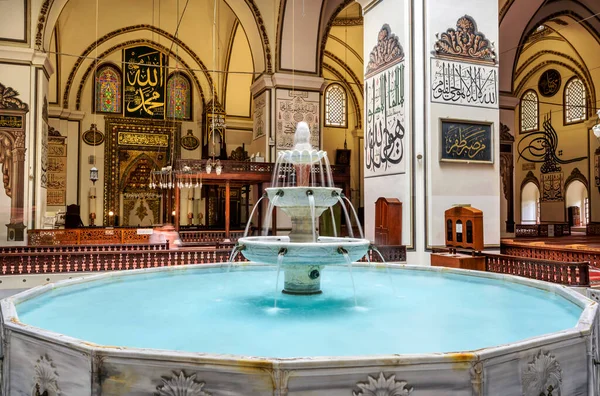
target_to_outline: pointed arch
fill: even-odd
[[[111,63],[102,63],[97,69],[95,75],[93,93],[93,111],[98,113],[121,114],[122,112],[122,73],[119,67]]]
[[[563,96],[564,104],[563,108],[564,110],[564,125],[573,124],[585,121],[587,118],[587,97],[586,88],[584,82],[576,76],[569,79],[565,85]]]
[[[168,119],[181,120],[192,120],[192,86],[191,81],[187,75],[179,71],[177,71],[170,74],[167,80],[167,95],[166,116]]]
[[[539,130],[539,99],[536,91],[532,90],[527,90],[522,96],[520,102],[520,129],[521,133],[532,132]]]

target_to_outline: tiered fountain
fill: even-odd
[[[485,272],[390,264],[384,267],[352,264],[369,249],[369,242],[362,238],[318,237],[316,223],[319,215],[343,199],[341,191],[333,186],[325,152],[311,149],[306,126],[300,125],[295,149],[280,154],[271,189],[267,189],[270,205],[265,223],[268,227],[273,206],[288,212],[294,225],[290,236],[241,237],[236,250],[258,264],[229,265],[213,264],[113,272],[44,285],[1,301],[0,338],[3,395],[204,396],[373,396],[502,396],[598,395],[598,305],[566,287],[523,278]],[[273,284],[277,284],[281,268],[285,274],[284,295],[277,290],[273,307]]]
[[[244,237],[239,240],[236,249],[252,262],[277,265],[278,269],[283,268],[285,276],[283,292],[289,294],[300,294],[305,295],[321,293],[321,271],[325,265],[350,265],[355,261],[360,260],[367,252],[370,242],[362,237],[359,221],[357,222],[362,238],[319,237],[316,225],[317,220],[325,210],[329,209],[334,223],[332,207],[339,202],[342,207],[351,233],[351,223],[340,188],[334,188],[327,152],[314,150],[309,142],[310,134],[308,124],[300,121],[296,132],[294,149],[280,152],[276,163],[271,187],[266,190],[270,202],[265,221],[265,230],[262,234],[267,234],[272,210],[276,207],[280,208],[291,217],[292,227],[289,236],[270,236]],[[356,218],[356,213],[350,202],[346,201]]]

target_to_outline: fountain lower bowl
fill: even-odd
[[[337,341],[331,330],[299,332],[305,335],[288,341],[304,353],[291,358],[257,357],[253,354],[199,353],[138,347],[101,345],[23,323],[19,318],[22,303],[34,303],[38,297],[56,298],[58,292],[80,306],[79,313],[89,313],[88,320],[97,320],[97,311],[90,304],[106,306],[103,317],[114,317],[106,299],[121,306],[139,304],[141,299],[129,298],[126,302],[103,292],[98,282],[104,282],[130,290],[139,290],[146,276],[155,276],[158,287],[171,279],[192,279],[196,276],[208,277],[200,287],[189,281],[181,295],[162,295],[161,290],[150,289],[147,297],[166,302],[150,318],[155,324],[136,330],[116,332],[131,335],[135,341],[143,333],[159,332],[157,325],[171,323],[175,330],[183,325],[165,309],[171,301],[172,309],[190,302],[185,297],[189,290],[216,290],[220,284],[209,276],[224,272],[225,266],[209,264],[106,273],[42,286],[1,301],[1,324],[3,367],[3,395],[35,394],[36,384],[49,394],[82,395],[148,395],[153,394],[170,395],[197,394],[258,396],[285,395],[291,396],[318,395],[334,396],[412,393],[433,396],[455,396],[540,395],[529,388],[534,383],[546,384],[556,378],[553,395],[591,395],[596,386],[594,360],[598,360],[598,348],[592,348],[598,323],[598,305],[563,286],[511,276],[483,272],[416,266],[390,266],[390,273],[418,272],[436,285],[449,275],[493,284],[484,288],[488,297],[498,295],[499,289],[521,287],[544,293],[548,299],[567,299],[581,310],[573,327],[496,346],[488,344],[481,349],[441,353],[396,354],[393,348],[384,348],[388,354],[364,354],[357,356],[313,356],[304,351],[317,337]],[[327,310],[321,315],[322,323],[337,325],[358,335],[367,329],[387,328],[397,335],[391,339],[402,340],[396,333],[403,329],[409,334],[419,334],[411,330],[415,323],[421,323],[426,331],[442,326],[441,338],[463,330],[481,336],[489,334],[464,325],[464,319],[471,315],[468,290],[462,305],[466,316],[446,321],[434,320],[435,316],[386,310],[380,319],[360,326],[350,325],[333,312]],[[185,328],[169,339],[204,340],[207,346],[214,347],[209,334],[225,333],[231,336],[228,346],[245,339],[248,324],[240,319],[229,327],[214,329],[213,323],[223,316],[218,303],[212,301],[214,316],[201,316],[202,326]],[[436,295],[436,288],[417,288],[430,298],[412,303],[439,307],[456,295]],[[95,328],[113,332],[114,325],[127,326],[122,320],[132,320],[130,315],[100,323]],[[248,279],[249,273],[268,267],[246,264],[233,269],[241,279]],[[233,286],[229,289],[239,298],[267,280],[261,274],[243,291]],[[60,312],[52,310],[53,317],[73,319],[74,311],[65,308]],[[380,289],[363,290],[361,300],[365,303]],[[356,343],[369,344],[377,340],[363,335],[356,338]],[[391,325],[390,316],[404,318],[401,325]],[[77,293],[94,293],[83,304]],[[278,316],[281,324],[289,321],[289,315],[284,312]],[[241,300],[240,310],[252,313],[251,304],[245,306]],[[493,318],[506,321],[505,313],[497,312]],[[295,327],[289,327],[275,332],[286,334]],[[305,297],[290,297],[294,301],[306,301]],[[371,269],[375,273],[386,277],[386,273]],[[198,336],[199,330],[204,330],[205,337]],[[544,322],[556,320],[550,315]],[[478,306],[486,306],[484,298]],[[270,323],[268,316],[261,320]]]
[[[364,257],[370,247],[370,241],[366,239],[352,238],[319,237],[316,243],[306,242],[291,242],[288,236],[258,236],[241,238],[237,241],[242,253],[249,261],[264,264],[277,264],[279,253],[285,250],[282,266],[312,266],[347,265],[348,261],[343,253],[347,252],[350,262],[358,261]]]

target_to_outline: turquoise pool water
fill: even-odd
[[[425,353],[464,351],[499,345],[570,328],[576,325],[582,309],[564,298],[549,292],[511,283],[446,273],[397,269],[387,272],[381,268],[353,268],[358,308],[354,302],[352,283],[348,272],[342,268],[325,268],[322,273],[323,294],[314,296],[293,296],[275,293],[276,270],[269,267],[241,267],[227,273],[221,269],[196,268],[113,278],[59,288],[17,305],[18,318],[24,323],[103,345],[270,357],[349,356],[360,355]],[[273,308],[276,295],[278,309]]]

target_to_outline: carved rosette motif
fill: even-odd
[[[37,361],[34,370],[34,385],[32,395],[34,396],[46,394],[48,396],[60,395],[61,393],[58,383],[58,378],[59,376],[55,365],[47,355],[42,355]]]
[[[370,53],[369,60],[366,71],[367,77],[377,73],[379,71],[390,65],[403,61],[405,56],[403,49],[397,36],[391,32],[390,26],[385,23],[378,34],[378,40],[377,44]]]
[[[206,383],[196,381],[196,374],[187,377],[182,370],[178,375],[174,372],[170,379],[162,378],[162,384],[157,387],[157,392],[155,392],[155,396],[211,396],[211,393],[202,390]]]
[[[461,60],[473,60],[484,63],[492,64],[496,64],[496,55],[492,43],[481,33],[477,31],[477,26],[475,20],[471,17],[466,15],[458,19],[456,29],[450,28],[445,32],[440,34],[436,34],[437,41],[434,45],[434,49],[437,55],[444,57],[457,58]]]
[[[287,370],[281,370],[277,369],[273,370],[267,369],[262,369],[270,375],[274,392],[274,396],[286,396],[288,393],[288,381],[290,377],[293,373],[293,371]]]
[[[368,375],[368,382],[364,383],[359,382],[356,386],[362,389],[358,392],[353,392],[353,396],[408,396],[412,392],[414,388],[409,386],[406,381],[396,381],[395,374],[386,379],[382,371],[377,379]]]
[[[523,369],[521,377],[523,396],[548,396],[561,394],[560,388],[562,383],[562,371],[559,364],[554,355],[544,352],[540,350],[538,354],[534,356],[533,360]]]

